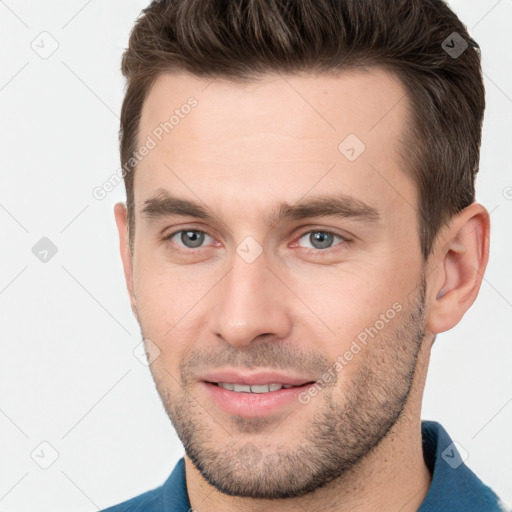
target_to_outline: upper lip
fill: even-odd
[[[213,371],[202,376],[200,380],[208,382],[219,383],[226,383],[252,385],[277,384],[299,386],[313,381],[315,379],[302,378],[271,371],[250,372],[243,372],[231,370]]]

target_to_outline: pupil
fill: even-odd
[[[202,244],[204,237],[204,233],[200,233],[193,231],[186,231],[182,233],[181,238],[185,246],[190,247],[198,247]]]
[[[310,238],[313,246],[317,248],[324,248],[329,247],[332,241],[332,235],[327,233],[319,232],[315,232],[310,235]]]

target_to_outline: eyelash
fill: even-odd
[[[341,242],[333,246],[322,249],[309,248],[305,247],[299,247],[302,249],[317,256],[321,257],[331,249],[335,249],[338,245],[345,245],[351,242],[350,239],[332,231],[319,229],[310,229],[303,232],[295,239],[297,242],[307,234],[319,232],[325,234],[330,235],[341,240]],[[173,232],[167,236],[163,237],[163,241],[167,241],[170,242],[175,235],[188,231],[191,231],[195,233],[204,234],[214,239],[212,235],[206,231],[198,229],[186,227]],[[207,247],[199,247],[195,249],[178,246],[177,251],[186,254],[196,252],[201,249],[205,249]]]

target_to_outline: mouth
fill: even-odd
[[[299,385],[283,384],[274,383],[254,385],[239,384],[227,382],[207,382],[217,386],[229,391],[233,391],[237,393],[250,393],[261,394],[279,391],[279,390],[284,389],[289,389],[297,387],[301,387],[306,385],[304,384]],[[309,382],[305,384],[307,384],[311,384],[314,382]]]
[[[210,403],[230,414],[242,417],[260,417],[283,412],[302,405],[299,399],[300,394],[306,392],[311,385],[315,384],[315,380],[272,374],[245,375],[233,374],[228,375],[224,374],[204,379],[199,382]]]

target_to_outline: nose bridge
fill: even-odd
[[[289,313],[286,309],[285,298],[280,296],[283,292],[282,285],[273,273],[267,266],[267,260],[264,254],[260,254],[256,259],[246,258],[237,252],[241,249],[247,248],[242,243],[233,257],[231,269],[223,280],[221,286],[217,288],[215,312],[210,321],[210,327],[213,333],[234,345],[247,345],[256,337],[263,334],[269,334],[278,337],[284,337],[290,327]]]

